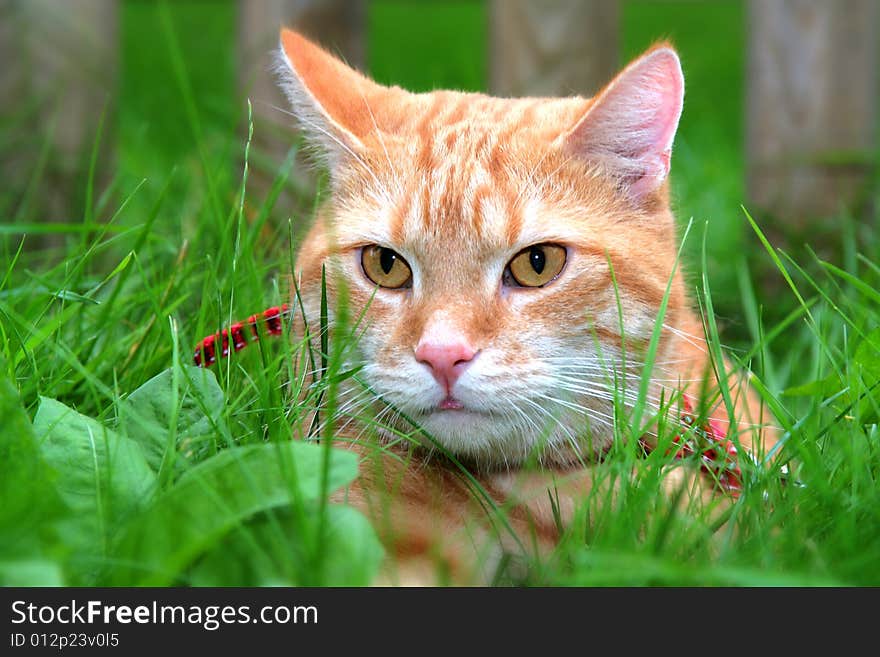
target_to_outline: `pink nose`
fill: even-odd
[[[447,394],[451,394],[451,390],[460,376],[470,364],[477,352],[463,342],[442,343],[428,342],[420,342],[415,352],[416,360],[429,366],[434,377],[444,388]]]

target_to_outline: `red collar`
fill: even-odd
[[[246,347],[248,343],[258,341],[261,337],[257,326],[261,323],[265,325],[265,331],[270,335],[282,335],[282,317],[287,315],[291,312],[287,303],[279,307],[271,307],[260,313],[252,315],[244,322],[237,322],[217,333],[208,336],[202,339],[197,346],[194,353],[194,365],[199,366],[211,366],[217,361],[218,356],[222,358],[229,356],[230,352],[230,337],[232,347],[236,352]],[[217,351],[217,342],[221,348],[218,355]]]
[[[683,411],[681,415],[682,431],[673,438],[673,443],[679,446],[674,453],[675,458],[683,458],[695,454],[699,454],[701,470],[711,476],[719,487],[734,497],[738,497],[743,487],[743,476],[739,465],[737,448],[727,436],[727,432],[718,419],[708,418],[703,424],[696,426],[697,417],[694,413],[694,405],[692,400],[686,393],[682,398]]]

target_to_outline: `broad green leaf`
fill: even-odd
[[[328,515],[326,523],[327,536],[324,545],[323,575],[324,581],[315,584],[326,586],[365,586],[372,583],[384,555],[384,551],[372,526],[366,517],[354,508],[349,506],[329,505],[325,508]]]
[[[823,378],[786,389],[783,394],[790,397],[804,396],[819,397],[827,397],[832,395],[839,391],[842,385],[838,376],[833,373]]]
[[[115,556],[120,564],[137,564],[136,568],[121,565],[106,574],[106,585],[168,585],[181,577],[184,569],[231,530],[255,514],[274,508],[305,504],[317,500],[323,493],[320,482],[322,450],[318,445],[299,442],[259,444],[226,449],[189,470],[143,514],[133,519],[116,547]],[[354,453],[334,449],[329,468],[328,491],[334,490],[353,480],[357,474],[357,457]]]
[[[42,398],[34,422],[34,429],[39,437],[41,451],[46,461],[57,473],[57,489],[62,499],[72,512],[63,524],[62,530],[73,545],[90,553],[102,553],[120,520],[140,507],[149,499],[155,488],[155,475],[148,465],[138,444],[108,429],[92,418],[82,415],[53,399]]]
[[[25,555],[32,556],[38,552],[52,520],[62,508],[49,471],[41,456],[30,420],[20,402],[18,394],[11,382],[4,378],[0,378],[0,416],[3,420],[0,430],[0,556]]]
[[[224,407],[224,395],[212,371],[205,368],[190,367],[181,370],[178,379],[178,391],[174,390],[173,369],[168,369],[155,376],[129,395],[120,405],[120,426],[128,436],[140,444],[151,467],[158,472],[169,445],[169,436],[175,437],[176,456],[174,460],[178,474],[190,463],[195,463],[216,452],[219,441],[231,442],[222,414]]]
[[[294,514],[284,511],[260,516],[247,525],[232,531],[196,564],[189,574],[188,583],[197,586],[366,586],[372,582],[384,555],[384,551],[369,521],[353,507],[330,504],[326,508],[326,536],[320,548],[324,555],[323,577],[316,581],[314,568],[306,544],[314,538],[317,527],[317,509],[312,508],[300,523]]]

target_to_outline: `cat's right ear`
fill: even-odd
[[[349,157],[355,158],[365,149],[361,138],[373,128],[368,115],[370,98],[376,96],[381,87],[328,53],[296,32],[288,29],[281,29],[277,71],[281,87],[288,99],[302,131],[332,170]]]
[[[563,136],[566,147],[575,155],[595,162],[618,179],[628,196],[638,203],[650,197],[662,186],[669,172],[672,146],[682,109],[684,93],[684,81],[678,56],[670,46],[662,44],[650,50],[628,66],[594,98],[588,111],[571,131]]]

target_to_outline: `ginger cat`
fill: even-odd
[[[323,268],[331,306],[344,285],[353,315],[364,313],[355,355],[350,357],[368,391],[352,382],[343,386],[340,403],[354,414],[367,408],[391,429],[412,432],[410,420],[423,429],[421,450],[394,445],[385,431],[387,445],[354,441],[365,456],[359,481],[342,496],[370,514],[392,557],[387,581],[431,583],[440,569],[455,583],[486,582],[502,549],[510,549],[511,537],[493,523],[452,458],[461,462],[494,503],[502,507],[519,543],[551,547],[559,532],[557,517],[567,518],[590,484],[590,463],[612,443],[616,397],[625,407],[636,404],[643,360],[668,285],[668,301],[647,400],[656,413],[660,400],[702,399],[727,428],[728,415],[718,402],[702,326],[693,311],[676,258],[679,242],[667,192],[671,150],[683,103],[684,83],[677,53],[667,44],[655,46],[629,65],[593,98],[499,98],[447,90],[418,94],[373,82],[295,32],[281,32],[280,77],[300,127],[330,171],[332,191],[299,251],[294,272],[307,322],[318,325]],[[755,428],[769,418],[745,383],[731,381],[737,421],[727,432],[744,449],[765,453],[774,437]],[[366,432],[341,418],[342,434],[356,440]],[[711,484],[696,474],[697,495],[713,495]],[[552,487],[560,508],[552,509],[547,492]],[[682,483],[679,475],[670,475],[670,486]]]

